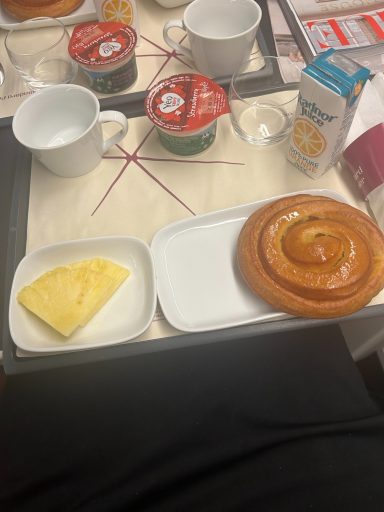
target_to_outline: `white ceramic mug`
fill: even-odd
[[[115,111],[105,111],[100,113],[100,106],[97,97],[89,90],[81,86],[70,84],[61,84],[44,89],[36,93],[24,101],[18,108],[14,116],[12,126],[14,135],[19,142],[30,150],[36,158],[55,174],[64,177],[77,177],[92,171],[100,162],[104,154],[124,137],[128,130],[128,120],[122,113]],[[120,130],[110,138],[104,140],[102,129],[102,124],[107,122],[115,122],[122,126]]]
[[[195,66],[202,74],[212,77],[216,77],[232,75],[250,55],[255,42],[257,32],[262,16],[261,7],[253,0],[195,0],[185,9],[183,20],[171,20],[166,23],[163,30],[163,36],[166,43],[172,48],[194,61]],[[170,29],[176,27],[186,32],[189,40],[190,49],[180,44],[171,38],[168,33]]]

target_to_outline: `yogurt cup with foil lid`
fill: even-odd
[[[156,84],[149,92],[145,101],[145,110],[148,117],[155,125],[162,145],[171,152],[178,155],[189,156],[202,152],[212,144],[216,136],[217,118],[224,114],[229,113],[228,99],[224,90],[212,80],[202,75],[196,74],[182,74],[172,76]]]
[[[107,94],[112,94],[126,89],[132,86],[137,78],[137,69],[135,51],[137,36],[133,28],[123,23],[117,22],[87,22],[75,26],[69,44],[68,50],[73,60],[77,62],[89,80],[90,87],[96,91]]]

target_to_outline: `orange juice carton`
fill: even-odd
[[[302,70],[298,102],[287,154],[287,158],[294,166],[314,179],[319,178],[337,162],[340,156],[360,98],[360,94],[370,74],[369,70],[337,51],[330,49],[314,58],[312,63],[307,66]]]

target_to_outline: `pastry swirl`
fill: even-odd
[[[52,17],[54,18],[66,16],[76,9],[82,4],[84,0],[2,0],[2,6],[10,15],[20,21],[37,17]]]
[[[239,236],[237,253],[240,271],[249,287],[275,308],[294,315],[316,318],[329,318],[348,315],[364,307],[384,286],[384,235],[375,223],[363,212],[348,205],[326,197],[300,194],[280,199],[263,207],[252,214],[245,223]]]

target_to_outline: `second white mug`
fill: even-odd
[[[71,84],[60,84],[41,90],[24,101],[17,110],[14,116],[12,126],[14,135],[19,142],[30,150],[40,162],[44,164],[53,173],[62,177],[75,177],[83,175],[91,171],[97,166],[108,149],[123,139],[128,130],[128,122],[126,116],[117,111],[105,111],[100,113],[100,106],[96,95],[84,87]],[[107,122],[115,122],[121,126],[120,130],[110,138],[104,140],[102,129],[102,124]]]
[[[256,39],[257,32],[262,16],[261,7],[253,0],[195,0],[185,9],[183,20],[171,20],[166,23],[163,30],[163,36],[165,41],[170,47],[194,61],[195,66],[202,74],[212,77],[216,77],[232,75],[250,55]],[[172,39],[169,34],[170,28],[179,28],[187,33],[189,41],[190,49]]]

